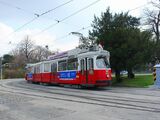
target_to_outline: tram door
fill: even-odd
[[[81,74],[81,78],[82,84],[87,84],[88,79],[87,74],[86,68],[88,67],[86,67],[87,63],[86,60],[87,62],[87,58],[84,59],[82,59],[80,60]]]
[[[56,83],[57,70],[57,63],[52,63],[51,66],[51,81],[52,83]]]
[[[86,59],[81,59],[80,64],[82,77],[81,80],[82,80],[82,84],[89,84],[91,82],[90,79],[91,78],[90,73],[91,75],[90,70],[93,69],[93,58],[84,58]]]

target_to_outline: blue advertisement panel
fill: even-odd
[[[27,76],[28,79],[32,79],[33,78],[33,74],[32,73],[28,73]]]
[[[59,78],[64,79],[75,79],[76,77],[76,71],[66,71],[64,72],[60,72],[59,75],[60,75]]]

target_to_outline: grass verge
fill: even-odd
[[[115,79],[115,77],[113,77],[113,81],[112,84],[113,82],[112,86],[116,86],[131,87],[142,87],[142,88],[150,86],[148,85],[153,85],[154,84],[153,75],[136,75],[135,78],[131,79],[128,79],[127,76],[123,76],[122,79],[124,80],[120,83],[117,83]]]

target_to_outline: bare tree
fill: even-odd
[[[154,33],[156,40],[157,45],[160,44],[160,0],[153,0],[155,1],[151,1],[152,6],[153,6],[152,10],[148,8],[145,10],[145,15],[146,13],[147,20],[146,24],[150,26],[151,31]]]
[[[48,47],[36,46],[35,47],[32,57],[33,61],[37,62],[47,59],[49,55],[53,54],[52,53],[49,49]]]
[[[153,0],[155,1],[151,1],[152,5],[160,9],[160,0]]]
[[[11,55],[15,56],[14,57],[14,61],[12,61],[16,64],[18,64],[22,67],[25,67],[23,66],[27,63],[33,63],[38,62],[44,60],[46,60],[47,59],[49,55],[53,54],[55,53],[50,51],[48,46],[47,45],[44,47],[35,45],[33,41],[30,39],[28,35],[17,45],[17,47],[11,51]]]
[[[34,49],[35,46],[33,42],[32,40],[31,42],[31,40],[28,35],[21,41],[20,42],[16,47],[16,48],[11,51],[11,53],[14,57],[15,61],[14,59],[14,63],[20,64],[20,66],[22,66],[29,62],[32,62],[32,55],[34,51],[35,47]]]
[[[160,53],[159,55],[160,49],[160,0],[151,0],[150,4],[151,4],[152,7],[146,8],[144,12],[145,14],[144,20],[145,22],[145,26],[146,24],[149,28],[149,29],[153,34],[153,39],[155,42],[154,49],[153,47],[154,51],[154,52],[152,56],[152,60],[153,64],[155,64],[160,61]]]
[[[24,38],[25,39],[21,41],[18,46],[19,50],[19,54],[24,55],[22,56],[26,56],[25,57],[26,62],[31,62],[31,57],[35,49],[34,46],[35,46],[33,42],[29,37],[28,35]]]

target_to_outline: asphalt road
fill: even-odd
[[[23,79],[14,79],[10,80],[0,80],[0,120],[160,120],[160,89],[150,88],[124,88],[120,87],[114,88],[113,87],[98,89],[80,89],[68,87],[50,86],[32,84],[28,83]]]

